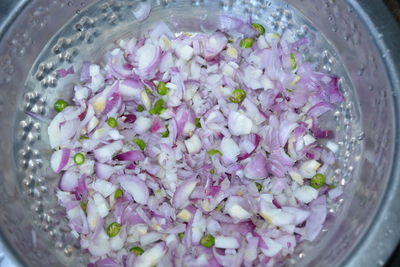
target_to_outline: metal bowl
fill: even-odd
[[[353,0],[340,1],[328,0],[270,0],[154,0],[151,16],[143,24],[135,21],[130,11],[139,2],[132,0],[70,1],[54,0],[2,0],[0,8],[0,117],[2,124],[0,131],[0,183],[2,187],[0,198],[0,249],[3,253],[3,266],[84,266],[87,260],[79,251],[79,243],[69,232],[63,210],[58,207],[54,194],[59,177],[50,170],[48,162],[51,152],[47,142],[46,125],[25,115],[24,111],[32,111],[49,118],[53,116],[51,106],[55,98],[70,96],[71,84],[78,79],[74,76],[61,79],[55,74],[58,68],[73,65],[78,69],[85,59],[99,59],[103,53],[114,45],[113,41],[127,34],[136,34],[147,29],[158,20],[166,20],[176,32],[189,31],[194,32],[212,30],[218,13],[247,14],[260,21],[271,31],[280,32],[290,29],[297,37],[308,36],[314,40],[314,46],[302,52],[311,60],[318,62],[318,67],[324,71],[337,73],[342,77],[341,86],[347,99],[326,122],[337,130],[336,140],[340,145],[340,155],[335,177],[345,188],[344,198],[330,206],[330,218],[316,242],[302,244],[285,264],[289,266],[367,266],[384,265],[400,238],[400,229],[397,225],[400,219],[399,152],[399,72],[400,67],[399,28],[381,1]]]

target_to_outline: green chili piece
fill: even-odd
[[[159,115],[165,110],[164,105],[165,101],[162,99],[160,99],[158,100],[154,103],[152,110],[151,108],[149,112],[151,115],[157,115],[155,114]]]
[[[146,147],[146,144],[142,139],[136,138],[132,141],[143,151],[144,151]]]
[[[213,156],[217,154],[221,156],[223,155],[222,152],[218,151],[220,150],[214,149],[209,149],[207,153],[211,156]]]
[[[240,47],[245,48],[250,48],[252,47],[254,43],[254,39],[249,37],[245,38],[240,41]]]
[[[168,87],[167,87],[165,82],[160,81],[157,86],[157,92],[161,95],[163,96],[167,94],[168,92]]]
[[[114,222],[112,223],[108,226],[106,231],[108,236],[110,237],[114,237],[118,235],[121,229],[121,225],[118,223]]]
[[[215,239],[213,235],[209,234],[204,236],[203,236],[200,241],[200,244],[205,247],[208,248],[212,247],[215,243]]]
[[[297,64],[295,55],[294,53],[290,53],[290,61],[291,69],[294,70],[297,68]]]
[[[85,162],[85,158],[84,154],[80,153],[76,153],[73,158],[74,162],[78,165],[81,165]]]
[[[262,184],[257,182],[255,182],[257,188],[259,192],[261,192],[263,188]]]
[[[165,125],[165,129],[167,129],[165,131],[161,133],[161,135],[163,138],[167,138],[169,136],[169,132],[168,125]]]
[[[87,214],[87,202],[80,202],[80,205],[82,209],[86,216]]]
[[[60,112],[64,109],[69,105],[66,101],[62,99],[58,99],[55,103],[54,105],[54,109],[58,112]]]
[[[202,128],[202,126],[199,118],[195,118],[194,121],[195,126],[198,128]]]
[[[145,110],[144,106],[139,104],[136,108],[136,110],[137,112],[141,112]]]
[[[107,123],[110,127],[115,128],[117,128],[118,124],[117,120],[113,117],[109,117],[107,121]]]
[[[152,95],[153,94],[151,90],[145,85],[144,88],[146,93]]]
[[[265,28],[260,24],[254,23],[253,22],[252,27],[258,31],[259,35],[263,35],[265,32]]]
[[[114,195],[114,199],[117,199],[123,196],[123,192],[122,189],[118,188],[115,192]]]
[[[312,186],[314,189],[318,189],[322,187],[325,183],[325,176],[323,174],[319,173],[318,173],[312,177],[310,181],[311,188]]]
[[[236,89],[231,93],[233,94],[229,97],[229,101],[233,103],[240,103],[245,99],[247,94],[245,93],[247,92],[242,89]]]
[[[79,141],[81,141],[89,139],[89,137],[84,135],[82,135],[79,137]]]
[[[137,247],[132,247],[130,250],[130,252],[133,252],[135,256],[138,256],[143,254],[144,252],[144,251],[141,247],[135,246]]]

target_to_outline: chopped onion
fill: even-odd
[[[304,240],[313,241],[323,229],[329,205],[343,194],[343,190],[332,175],[339,149],[338,141],[332,141],[334,131],[320,128],[321,122],[344,98],[338,87],[339,78],[333,75],[320,73],[300,54],[304,46],[309,46],[310,39],[297,40],[292,32],[286,31],[280,36],[268,32],[259,24],[253,24],[249,16],[241,19],[221,14],[218,29],[206,34],[175,34],[165,22],[160,22],[149,32],[133,38],[117,41],[118,47],[107,52],[101,65],[85,61],[80,72],[80,84],[74,85],[72,101],[52,119],[48,127],[50,147],[54,150],[50,160],[50,167],[61,176],[57,193],[59,203],[64,207],[73,234],[80,238],[81,249],[90,254],[90,266],[268,266],[279,265]],[[140,1],[132,12],[137,21],[145,21],[151,10],[151,3]],[[56,71],[61,78],[73,73],[73,67]],[[313,178],[317,174],[324,182],[317,190]],[[26,112],[29,116],[40,121],[47,121],[37,114]],[[73,161],[75,155],[84,155],[84,161]],[[210,29],[207,20],[200,26]]]

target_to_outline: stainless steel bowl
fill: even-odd
[[[0,250],[4,254],[3,266],[63,266],[84,265],[87,259],[79,253],[77,242],[70,234],[62,210],[57,205],[54,195],[58,177],[48,168],[48,160],[51,152],[47,143],[46,125],[26,116],[23,111],[33,111],[49,117],[53,116],[51,105],[59,95],[68,97],[68,88],[75,78],[59,80],[55,74],[57,68],[73,64],[78,67],[85,59],[97,58],[113,45],[112,41],[129,33],[134,34],[144,30],[157,20],[167,20],[176,31],[200,31],[212,28],[216,13],[250,14],[273,31],[292,30],[298,37],[308,35],[315,40],[315,47],[304,52],[325,71],[339,73],[343,78],[341,86],[348,100],[335,111],[329,123],[338,130],[337,139],[340,145],[340,157],[335,176],[345,187],[345,194],[339,203],[331,205],[331,218],[316,242],[303,244],[285,264],[289,266],[383,266],[400,238],[399,175],[399,109],[400,71],[399,27],[381,1],[355,0],[289,0],[285,1],[273,0],[154,0],[152,13],[149,19],[139,25],[129,13],[138,1],[130,0],[71,1],[63,0],[2,0],[0,4],[0,116],[0,182],[1,186],[0,203]]]

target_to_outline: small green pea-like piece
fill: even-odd
[[[65,100],[59,99],[55,102],[54,107],[54,108],[57,112],[61,112],[64,109],[69,105]]]
[[[217,154],[221,156],[223,155],[222,152],[216,149],[209,149],[207,153],[211,156],[213,156]]]
[[[250,48],[252,47],[254,43],[254,39],[249,37],[245,38],[240,41],[240,47],[245,48]]]
[[[181,240],[184,238],[185,234],[182,232],[183,233],[179,233],[178,236]]]
[[[152,92],[145,84],[144,88],[146,93],[152,95],[154,94]]]
[[[165,131],[161,133],[161,135],[163,138],[167,138],[169,136],[169,132],[168,125],[165,125],[165,129],[167,129]]]
[[[85,161],[85,157],[84,154],[80,153],[76,153],[73,158],[75,163],[78,165],[82,165]]]
[[[263,188],[262,184],[257,182],[255,182],[258,192],[259,191],[260,193]]]
[[[113,128],[117,128],[118,124],[117,120],[115,120],[117,119],[113,117],[109,117],[107,120],[107,124],[111,127]]]
[[[136,111],[139,112],[143,112],[145,110],[144,106],[139,104],[136,108]]]
[[[253,23],[252,26],[254,29],[258,31],[259,35],[263,35],[265,33],[265,29],[261,24]]]
[[[168,87],[167,87],[165,82],[160,81],[157,86],[157,92],[161,95],[163,96],[167,94],[168,92]]]
[[[146,144],[142,139],[136,138],[132,141],[143,151],[144,151],[146,147]]]
[[[221,204],[218,204],[216,208],[217,211],[223,211],[221,210],[225,207]]]
[[[202,126],[199,118],[195,118],[194,121],[195,126],[198,128],[202,128]]]
[[[314,189],[318,189],[322,187],[325,183],[325,176],[323,174],[319,173],[318,173],[312,177],[310,181],[311,188],[312,186]]]
[[[151,108],[149,112],[151,115],[157,115],[155,114],[159,115],[165,110],[164,106],[165,102],[163,99],[160,99],[158,100],[154,103],[152,110]]]
[[[209,172],[211,173],[209,174],[213,174],[211,175],[215,174],[215,170],[213,169],[212,168]]]
[[[89,139],[89,137],[85,135],[81,135],[79,138],[79,141],[81,141]]]
[[[213,235],[209,234],[204,236],[203,236],[200,241],[200,244],[205,247],[208,248],[212,247],[215,243],[215,237]]]
[[[86,216],[87,214],[87,202],[80,202],[80,205],[82,209]]]
[[[233,103],[240,103],[245,99],[247,94],[246,93],[243,89],[236,89],[231,93],[233,94],[229,97],[229,101]]]
[[[112,223],[108,226],[106,231],[108,236],[110,237],[114,237],[118,235],[121,229],[121,225],[118,223],[114,222]]]
[[[135,256],[138,256],[143,254],[144,252],[144,251],[141,247],[135,246],[137,247],[132,247],[130,250],[130,252],[133,252]]]
[[[289,57],[290,61],[291,69],[294,70],[297,68],[297,64],[295,55],[294,53],[290,53],[290,59]]]
[[[114,195],[114,199],[117,199],[123,196],[123,192],[122,189],[118,188],[115,192]]]

